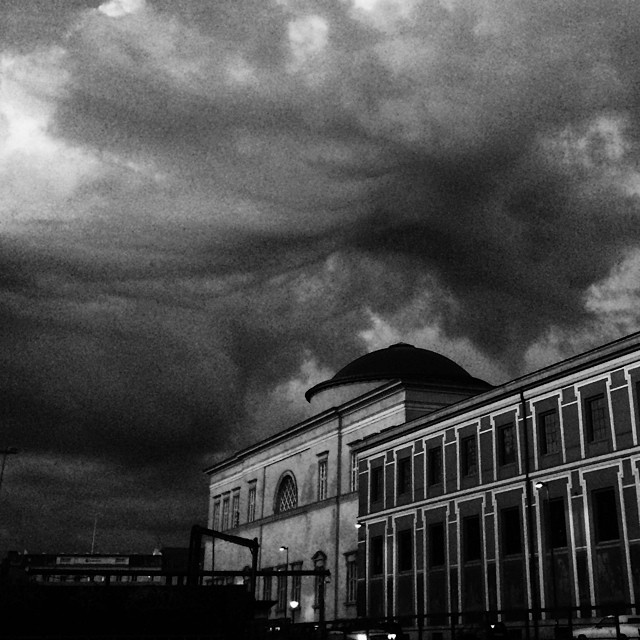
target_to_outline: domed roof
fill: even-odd
[[[317,393],[326,389],[346,384],[376,381],[393,380],[439,383],[469,386],[480,386],[489,389],[491,385],[472,376],[452,360],[440,354],[405,343],[398,343],[385,348],[369,353],[356,359],[341,369],[329,380],[319,383],[306,392],[305,396],[308,401]]]

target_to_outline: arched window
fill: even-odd
[[[288,473],[282,477],[276,494],[275,509],[274,508],[276,514],[291,510],[297,507],[297,489],[295,480],[292,474]]]

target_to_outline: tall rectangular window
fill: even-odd
[[[429,526],[428,533],[429,564],[430,568],[442,566],[445,564],[446,553],[445,544],[445,536],[444,523],[434,523]]]
[[[370,540],[370,571],[372,575],[379,575],[383,573],[384,569],[384,538],[381,534],[380,536],[373,536]]]
[[[287,603],[287,582],[288,584],[287,576],[283,576],[277,575],[277,609],[280,613],[286,611]]]
[[[375,467],[371,467],[370,494],[370,498],[371,504],[382,500],[383,494],[383,466],[377,466]]]
[[[559,431],[558,416],[557,411],[553,410],[539,414],[539,430],[540,450],[542,455],[557,453],[559,450]]]
[[[592,496],[592,502],[595,532],[595,539],[597,543],[615,540],[619,540],[618,512],[616,503],[617,501],[615,488],[607,488],[593,491]]]
[[[515,463],[516,459],[515,428],[513,424],[509,424],[498,427],[498,456],[500,465],[506,465]]]
[[[271,600],[272,596],[272,576],[268,575],[263,577],[263,600]]]
[[[410,571],[413,567],[413,555],[412,532],[410,529],[397,531],[397,565],[398,571]]]
[[[463,558],[464,562],[476,561],[481,559],[482,542],[481,538],[480,519],[477,515],[463,518]]]
[[[518,507],[504,508],[501,512],[502,538],[502,544],[504,555],[513,555],[522,553],[522,539],[521,530],[520,511]]]
[[[292,577],[291,600],[300,603],[301,601],[301,575],[296,575]],[[291,563],[291,569],[300,571],[302,568],[302,562]]]
[[[461,447],[461,472],[463,476],[469,476],[477,474],[477,451],[476,436],[470,436],[462,439],[460,443]]]
[[[442,483],[443,470],[442,465],[442,448],[440,447],[430,448],[428,454],[428,482],[430,486]]]
[[[214,502],[213,515],[212,530],[219,530],[220,522],[219,523],[220,517],[220,510],[221,504],[219,499]]]
[[[606,439],[608,427],[607,420],[606,400],[604,394],[600,394],[595,396],[590,397],[585,400],[585,413],[587,437],[589,442],[593,442]]]
[[[229,522],[230,500],[228,496],[223,499],[222,506],[222,519],[221,530],[225,530],[229,528]]]
[[[564,498],[555,498],[548,501],[549,531],[549,543],[552,548],[561,548],[567,546],[567,535]]]
[[[247,521],[252,523],[255,519],[256,513],[256,494],[257,496],[256,488],[256,484],[254,483],[250,485],[248,492],[247,517]]]
[[[232,499],[232,526],[235,527],[239,526],[240,516],[240,496],[239,492],[234,492]]]
[[[412,466],[410,457],[404,457],[397,460],[397,491],[398,495],[405,495],[411,493],[412,485]]]
[[[327,460],[328,459],[324,458],[318,461],[318,485],[317,500],[323,500],[327,498]]]
[[[350,553],[346,554],[346,587],[345,602],[348,604],[352,604],[356,602],[357,590],[357,555],[355,551]]]
[[[350,472],[350,490],[355,492],[358,488],[358,461],[357,454],[352,451],[350,461],[351,459]]]

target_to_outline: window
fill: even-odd
[[[219,530],[220,508],[221,504],[219,499],[214,502],[213,512],[212,529],[215,530]]]
[[[413,567],[413,556],[412,531],[408,529],[398,531],[397,536],[397,563],[398,571],[410,571]]]
[[[606,402],[604,394],[590,397],[585,400],[585,413],[587,432],[587,438],[589,442],[594,442],[599,440],[603,440],[607,438],[607,421]]]
[[[357,590],[357,556],[356,552],[351,552],[346,554],[345,553],[346,565],[346,595],[345,602],[348,604],[352,604],[356,602]]]
[[[314,607],[318,608],[324,599],[325,581],[325,576],[321,575],[315,575]],[[326,565],[326,554],[319,550],[312,558],[314,565],[314,569],[325,569]]]
[[[276,514],[285,512],[293,509],[297,507],[297,489],[294,478],[291,474],[286,474],[282,479],[279,486],[276,497],[275,512]]]
[[[225,530],[229,528],[229,513],[230,501],[228,496],[223,499],[222,508],[222,521],[221,530]]]
[[[567,546],[567,537],[565,513],[564,498],[556,498],[548,501],[549,533],[549,543],[552,548],[561,548]]]
[[[249,488],[248,495],[247,518],[247,522],[252,522],[255,520],[256,498],[256,486],[254,482]]]
[[[498,442],[499,448],[498,452],[500,465],[506,465],[515,463],[516,459],[515,440],[515,430],[513,424],[510,424],[499,427],[498,433]]]
[[[558,415],[556,411],[552,410],[540,414],[539,419],[539,428],[540,450],[542,455],[557,453],[559,450],[559,434]]]
[[[379,575],[383,573],[384,569],[384,538],[381,534],[380,536],[373,536],[370,541],[370,571],[372,575]]]
[[[373,503],[380,501],[382,499],[383,491],[383,467],[381,466],[371,467],[370,501]]]
[[[300,603],[301,599],[301,575],[292,576],[292,583],[291,600]],[[291,564],[291,569],[298,571],[302,570],[302,562],[295,562]]]
[[[268,575],[263,576],[263,600],[271,600],[272,594],[272,576]]]
[[[280,613],[286,611],[287,605],[287,575],[277,575],[277,609]],[[285,565],[278,568],[284,570],[289,568]]]
[[[522,543],[521,530],[520,511],[518,507],[506,508],[501,511],[502,537],[502,541],[503,551],[505,555],[513,555],[522,553]]]
[[[428,456],[428,481],[430,486],[440,484],[442,481],[442,450],[440,446],[435,448],[429,449]]]
[[[328,459],[324,458],[318,461],[318,482],[317,499],[322,500],[326,499],[327,495],[327,460]]]
[[[356,453],[352,452],[351,455],[350,480],[350,490],[355,492],[358,488],[358,461]]]
[[[461,439],[461,471],[463,476],[469,476],[477,474],[477,451],[476,436],[472,436]]]
[[[463,518],[463,561],[468,562],[481,559],[481,541],[480,520],[479,516],[471,516]]]
[[[411,476],[412,470],[411,458],[409,457],[399,458],[397,462],[397,491],[398,495],[403,495],[411,492],[412,484],[412,480]]]
[[[445,546],[444,523],[435,523],[429,526],[428,533],[429,537],[428,541],[429,557],[429,561],[430,567],[434,567],[443,566],[445,563]]]
[[[240,514],[239,510],[240,496],[239,492],[234,492],[232,499],[232,526],[236,528],[239,524]]]
[[[592,494],[592,503],[594,516],[595,534],[595,538],[597,543],[619,539],[618,517],[616,503],[617,499],[615,490],[611,488],[595,490]]]

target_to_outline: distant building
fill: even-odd
[[[325,591],[326,619],[357,616],[432,615],[454,610],[474,611],[561,606],[578,606],[586,617],[595,613],[591,607],[633,602],[640,596],[640,426],[639,421],[640,333],[612,343],[495,388],[473,377],[445,356],[402,343],[365,355],[306,393],[317,411],[315,416],[243,450],[206,470],[210,478],[209,527],[260,541],[260,568],[327,568],[332,574]],[[276,601],[272,616],[292,615],[287,603],[296,601],[295,621],[318,619],[318,585],[311,579],[277,577],[261,577],[257,596]],[[206,568],[237,569],[249,564],[245,551],[218,541],[208,548]]]

